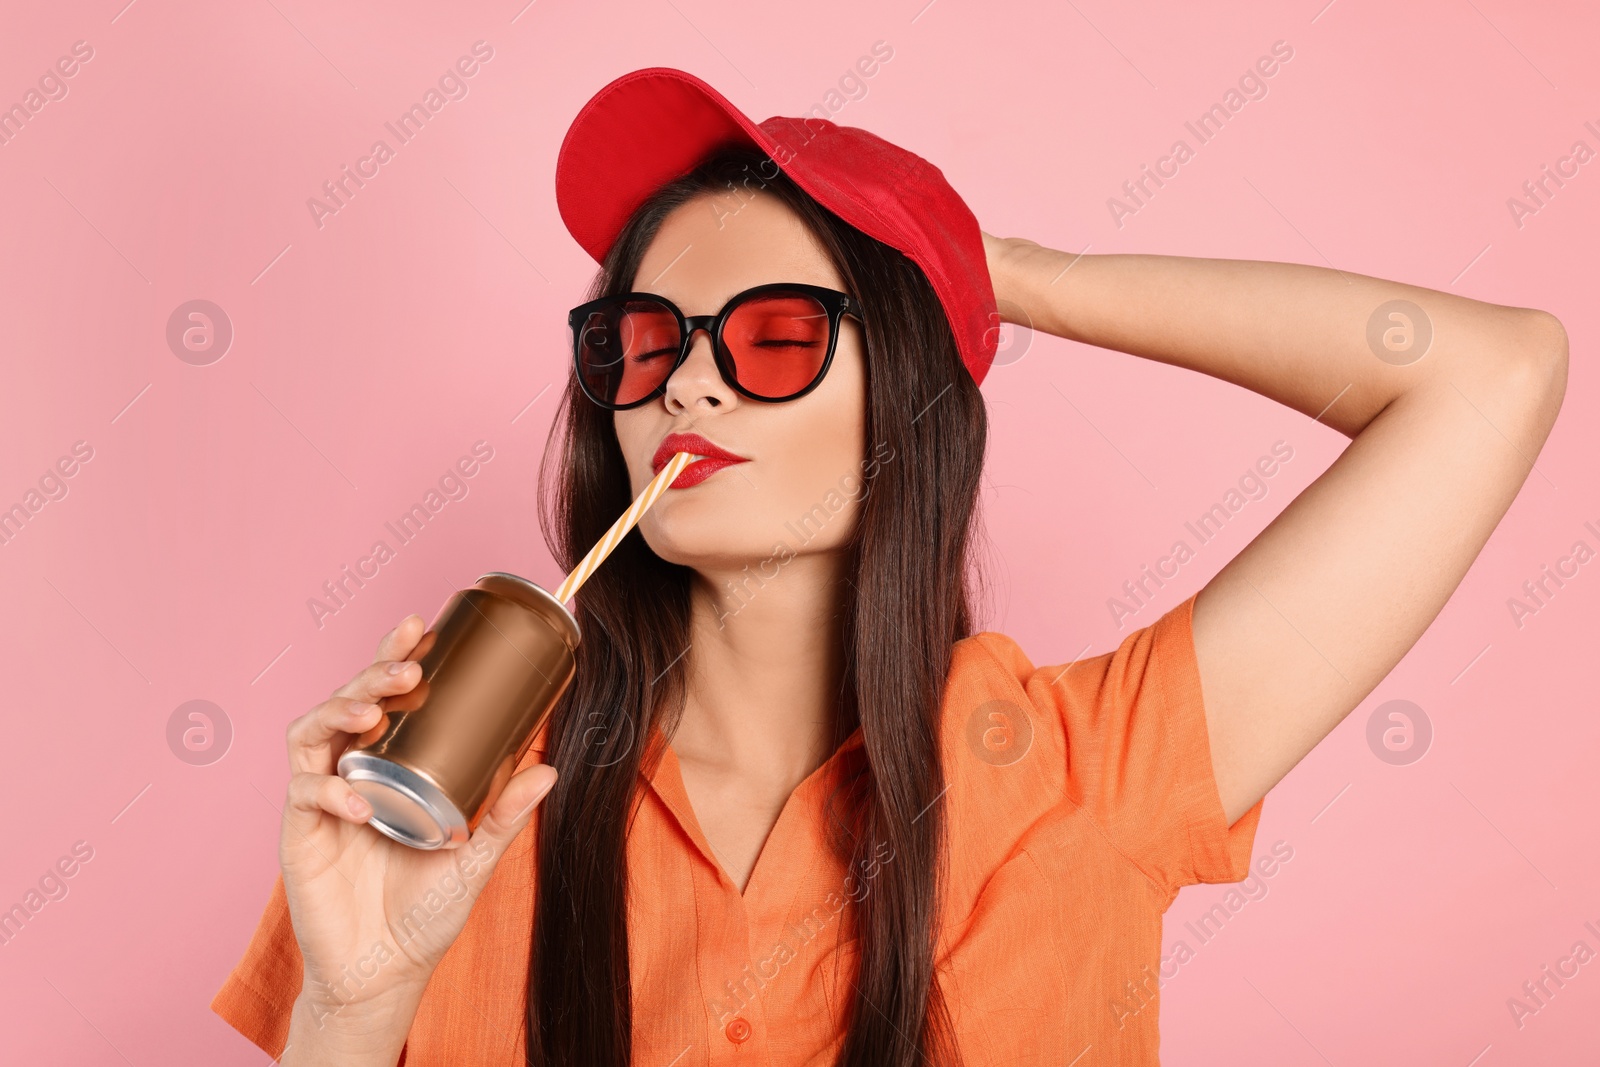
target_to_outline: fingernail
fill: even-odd
[[[357,794],[352,794],[347,801],[347,805],[352,815],[358,818],[366,818],[371,812],[370,806],[362,797]]]
[[[527,805],[526,805],[521,814],[525,815],[544,799],[553,787],[555,783],[554,778],[545,785],[537,790]]]
[[[388,667],[388,673],[392,674],[396,674],[400,673],[409,665],[408,661],[397,661],[391,663]]]

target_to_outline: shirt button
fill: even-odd
[[[752,1028],[748,1021],[741,1017],[735,1017],[725,1026],[725,1036],[734,1043],[743,1043],[752,1035]]]

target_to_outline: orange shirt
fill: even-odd
[[[1246,875],[1263,800],[1229,828],[1214,779],[1192,638],[1193,595],[1157,621],[1128,635],[1116,650],[1075,662],[1035,667],[1010,637],[987,631],[957,642],[942,706],[950,874],[938,952],[946,999],[967,1066],[1157,1064],[1157,987],[1163,914],[1184,885],[1241,881]],[[841,1047],[844,1003],[834,964],[855,965],[847,900],[872,888],[833,859],[822,839],[821,807],[832,783],[861,752],[860,730],[796,789],[780,814],[742,895],[721,870],[698,826],[670,746],[651,777],[640,776],[643,802],[628,840],[634,1063],[655,1065],[826,1065]],[[408,1036],[406,1067],[523,1065],[523,1018],[536,871],[533,829],[508,851],[431,981]],[[282,1052],[302,970],[280,878],[248,949],[213,1001],[213,1010],[274,1057]],[[542,755],[542,735],[526,761]]]

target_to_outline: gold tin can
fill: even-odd
[[[394,840],[419,849],[455,848],[464,843],[507,783],[535,735],[572,679],[580,631],[576,620],[550,592],[509,572],[490,572],[446,602],[411,656],[420,662],[423,677],[410,692],[379,701],[386,717],[341,756],[337,770],[373,807],[370,825]]]

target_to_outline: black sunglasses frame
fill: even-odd
[[[767,403],[776,403],[796,399],[814,390],[828,373],[837,346],[842,318],[847,314],[866,324],[859,301],[845,293],[825,287],[803,283],[767,283],[738,292],[714,315],[687,316],[669,299],[654,293],[632,292],[599,298],[580,305],[569,312],[569,327],[572,332],[574,369],[580,386],[587,397],[598,406],[611,411],[629,410],[662,397],[672,375],[687,359],[696,331],[705,330],[711,338],[714,358],[723,381],[744,397]],[[809,384],[794,393],[779,397],[761,396],[744,387],[737,379],[722,341],[722,330],[732,313],[745,301],[773,292],[797,292],[814,297],[829,315],[828,348],[817,374]],[[678,321],[682,343],[673,365],[656,388],[647,395],[629,403],[617,404],[597,396],[590,388],[583,368],[581,324],[592,314],[629,301],[653,301],[669,309]]]

